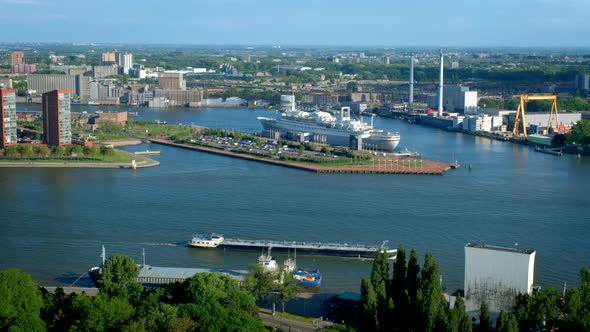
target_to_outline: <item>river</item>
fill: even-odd
[[[192,234],[216,232],[234,238],[380,244],[387,240],[392,248],[402,242],[408,249],[415,248],[421,258],[430,251],[440,266],[444,288],[450,291],[463,287],[464,245],[469,242],[536,249],[535,284],[544,287],[579,284],[578,272],[581,267],[590,265],[587,242],[590,237],[589,216],[585,207],[590,201],[590,158],[567,155],[560,157],[538,153],[529,147],[409,124],[396,120],[376,117],[374,126],[402,134],[400,146],[420,151],[426,159],[460,162],[464,166],[440,176],[318,174],[254,162],[152,144],[123,148],[129,151],[160,150],[160,166],[136,171],[113,169],[0,169],[0,269],[14,267],[30,273],[42,285],[68,285],[99,261],[100,246],[104,244],[108,254],[128,254],[140,262],[142,249],[146,250],[146,261],[150,265],[244,269],[257,261],[258,253],[195,249],[185,246]],[[255,117],[275,115],[273,110],[220,109],[187,109],[165,110],[130,108],[146,119],[254,132],[262,130]],[[322,292],[359,291],[360,279],[370,274],[371,262],[357,259],[329,258],[297,255],[298,264],[307,268],[319,268],[323,275]],[[73,106],[73,111],[122,110],[126,107]],[[18,105],[19,110],[40,110],[39,105]],[[276,255],[280,264],[287,255]],[[78,282],[87,283],[87,277]]]

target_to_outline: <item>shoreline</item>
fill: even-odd
[[[131,163],[114,163],[92,162],[70,162],[66,161],[62,162],[55,162],[11,161],[4,162],[0,162],[0,168],[87,168],[110,169],[132,169]],[[143,156],[138,158],[144,159],[136,162],[136,168],[145,168],[158,166],[161,162]],[[126,151],[118,150],[119,151],[134,157],[136,156]]]
[[[243,159],[302,170],[318,173],[323,173],[362,174],[389,174],[434,175],[443,175],[447,170],[458,168],[461,166],[440,162],[420,159],[421,162],[428,163],[428,167],[420,167],[402,166],[401,170],[397,164],[395,169],[392,162],[388,168],[385,159],[383,164],[361,165],[332,166],[316,165],[300,163],[260,157],[249,154],[217,149],[212,147],[175,143],[167,139],[153,138],[146,139],[153,143],[216,154],[236,158]],[[418,159],[406,158],[398,158],[395,160],[413,161]]]

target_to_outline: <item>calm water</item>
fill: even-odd
[[[445,289],[463,288],[464,244],[472,242],[537,249],[535,283],[546,287],[578,284],[578,269],[590,265],[587,242],[590,234],[587,206],[590,201],[590,158],[570,156],[557,157],[538,153],[527,147],[423,127],[389,119],[375,119],[375,126],[402,133],[401,146],[421,151],[425,158],[447,161],[457,160],[466,167],[438,176],[385,176],[317,174],[163,146],[145,144],[126,148],[130,151],[152,149],[162,150],[160,167],[137,170],[39,169],[0,169],[0,268],[17,267],[31,274],[35,280],[45,285],[69,284],[99,260],[100,246],[104,243],[108,254],[127,254],[141,261],[141,249],[146,248],[147,262],[153,265],[245,269],[257,260],[258,253],[232,252],[188,248],[183,244],[195,233],[220,232],[229,237],[380,244],[387,239],[392,247],[402,243],[417,250],[421,257],[431,251],[440,265]],[[145,118],[254,132],[261,130],[255,116],[275,114],[269,110],[224,110],[220,109],[160,111],[134,108]],[[360,278],[369,274],[371,262],[349,259],[298,256],[299,265],[322,270],[324,278],[321,292],[358,291]],[[94,111],[97,107],[74,107],[74,111]],[[27,105],[30,111],[39,107]],[[285,255],[276,255],[281,262]]]

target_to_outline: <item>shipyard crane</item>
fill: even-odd
[[[547,127],[548,129],[551,127],[553,116],[555,116],[555,120],[557,125],[559,123],[558,119],[557,104],[557,95],[520,95],[520,102],[517,109],[514,125],[513,132],[514,135],[518,135],[520,122],[522,121],[522,130],[524,137],[527,137],[526,123],[525,112],[525,103],[529,101],[536,100],[551,100],[553,101],[548,121]]]

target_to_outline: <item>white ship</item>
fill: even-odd
[[[188,246],[194,247],[205,248],[215,248],[219,246],[224,240],[223,235],[214,233],[210,235],[194,235],[190,242],[188,242]]]
[[[264,129],[268,131],[276,131],[282,133],[304,133],[312,136],[309,140],[319,143],[325,143],[336,146],[350,146],[352,139],[361,138],[362,146],[363,149],[388,151],[394,150],[399,143],[400,137],[399,133],[384,132],[383,130],[376,129],[371,125],[367,124],[362,121],[351,119],[350,114],[350,107],[343,107],[341,108],[339,117],[334,117],[331,113],[320,111],[309,112],[295,109],[294,104],[291,109],[286,111],[278,118],[258,117]]]

